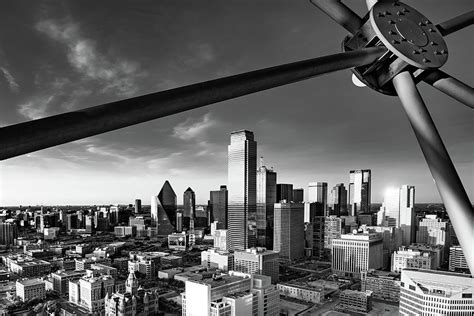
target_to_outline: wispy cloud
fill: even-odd
[[[212,46],[208,43],[202,42],[193,42],[187,45],[190,52],[189,54],[183,54],[180,58],[183,63],[187,66],[200,67],[212,62],[216,59],[216,55],[214,50]]]
[[[8,83],[11,91],[18,94],[20,86],[19,85],[16,81],[12,74],[10,73],[8,69],[4,67],[0,67],[0,69],[2,72],[5,79]]]
[[[217,121],[213,119],[210,112],[204,115],[199,119],[197,120],[190,118],[174,127],[173,136],[186,141],[198,138],[204,134],[206,130],[216,125]]]
[[[55,97],[54,95],[50,95],[52,96],[34,98],[36,99],[33,101],[29,101],[25,103],[19,105],[19,109],[18,110],[20,114],[27,118],[32,119],[38,119],[43,117],[47,115],[48,109]]]
[[[83,75],[85,79],[94,80],[102,87],[102,92],[110,92],[122,96],[131,96],[137,93],[138,89],[136,78],[143,75],[138,63],[117,57],[111,57],[101,53],[98,49],[95,41],[82,35],[78,24],[70,21],[65,23],[60,23],[54,20],[48,19],[37,22],[36,29],[53,39],[67,46],[68,52],[67,58],[72,67],[78,72]]]

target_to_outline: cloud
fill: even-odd
[[[211,116],[210,112],[206,114],[201,118],[197,121],[190,118],[174,127],[173,136],[186,141],[198,138],[204,134],[206,130],[216,125],[217,122]]]
[[[189,44],[188,48],[191,53],[190,54],[182,55],[180,58],[183,63],[188,66],[201,67],[209,63],[213,62],[216,58],[215,52],[211,45],[207,43],[199,42],[198,43],[194,42]]]
[[[20,88],[18,84],[12,74],[4,67],[0,67],[0,69],[2,72],[4,76],[4,77],[8,83],[11,91],[15,93],[18,93]]]
[[[108,93],[113,93],[122,96],[128,97],[136,94],[138,90],[137,77],[143,76],[138,63],[120,58],[111,58],[99,52],[93,40],[82,36],[78,24],[72,22],[60,23],[54,20],[41,20],[36,26],[37,30],[47,35],[51,38],[67,46],[68,50],[67,58],[71,66],[87,80],[93,80],[100,84],[102,88],[101,92]]]
[[[32,119],[38,119],[47,116],[48,109],[55,97],[55,95],[50,95],[52,96],[39,97],[32,101],[27,102],[19,105],[19,110],[18,108],[19,113],[27,118]]]

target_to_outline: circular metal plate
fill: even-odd
[[[441,67],[447,60],[448,54],[447,46],[442,36],[433,23],[420,13],[413,8],[400,2],[377,2],[372,8],[370,12],[370,22],[376,34],[385,46],[396,55],[406,62],[416,67],[424,69],[437,68]]]

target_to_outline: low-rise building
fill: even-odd
[[[450,246],[449,261],[449,271],[469,272],[469,267],[467,264],[467,262],[462,249],[460,246],[452,246],[451,248]]]
[[[415,251],[401,247],[399,251],[394,252],[392,255],[392,265],[391,272],[401,272],[402,269],[432,269],[435,265],[435,259],[430,252],[425,252]]]
[[[168,235],[168,247],[172,250],[185,251],[189,249],[195,244],[195,235],[192,233],[183,232],[181,233],[175,233]]]
[[[43,299],[45,298],[45,285],[44,281],[40,279],[35,278],[33,279],[21,279],[16,281],[16,294],[22,302],[26,302],[34,298],[38,298]]]
[[[470,275],[448,272],[428,270],[403,270],[401,274],[401,286],[399,310],[400,315],[474,315],[474,282]]]
[[[73,281],[79,279],[86,274],[86,271],[58,271],[53,273],[52,274],[53,290],[54,290],[61,294],[62,295],[67,295],[69,292],[69,281]]]
[[[217,268],[224,271],[234,270],[234,257],[233,253],[228,253],[230,252],[214,249],[209,249],[209,250],[201,252],[201,265],[211,268]]]
[[[285,296],[298,299],[304,301],[318,304],[322,302],[324,298],[324,293],[323,289],[319,288],[310,287],[303,284],[287,283],[278,283],[277,286],[280,294]]]
[[[363,313],[367,313],[371,308],[371,291],[363,292],[351,290],[345,290],[340,293],[340,300],[336,307],[336,309],[341,311],[348,312]]]
[[[396,302],[400,301],[400,275],[396,273],[390,273],[382,271],[375,271],[367,273],[363,273],[361,277],[361,291],[371,291],[374,299]]]
[[[9,271],[18,275],[21,277],[34,277],[41,276],[47,274],[51,272],[51,263],[46,261],[33,258],[29,256],[23,255],[9,255],[4,258],[4,263],[7,267]]]

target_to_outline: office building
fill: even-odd
[[[279,276],[279,261],[278,263],[279,256],[278,252],[268,250],[264,248],[253,248],[242,251],[234,251],[234,270],[240,272],[251,274],[259,274],[269,276],[272,278],[272,282],[274,283],[278,282]]]
[[[473,297],[474,291],[474,283],[472,277],[467,275],[447,272],[427,270],[403,270],[401,274],[401,285],[399,311],[400,315],[450,315],[469,316],[474,314],[474,301]]]
[[[359,313],[364,314],[370,311],[371,307],[371,292],[363,292],[351,290],[346,289],[340,293],[339,298],[339,302],[336,307],[336,309],[342,311],[352,313]]]
[[[331,190],[330,195],[330,199],[329,203],[330,207],[329,215],[334,215],[339,216],[348,214],[347,209],[347,191],[343,183],[339,183],[334,186]]]
[[[367,273],[363,272],[361,276],[361,291],[372,291],[372,298],[387,301],[395,302],[399,302],[400,298],[400,274],[374,270]]]
[[[420,252],[425,253],[430,253],[430,255],[434,258],[433,263],[431,267],[432,271],[437,269],[447,261],[447,256],[445,256],[445,247],[440,245],[436,245],[420,244],[415,243],[410,245],[411,246],[405,247],[411,250]]]
[[[271,169],[261,165],[257,172],[257,246],[269,249],[273,249],[274,212],[274,205],[277,201],[277,173]]]
[[[136,199],[135,202],[134,212],[137,214],[141,213],[142,210],[141,199]]]
[[[350,234],[342,234],[340,238],[332,240],[332,269],[333,273],[343,276],[348,277],[360,278],[362,272],[367,271],[370,269],[381,269],[383,264],[383,260],[382,256],[383,252],[382,237],[379,233],[374,233],[360,230],[362,231],[356,231]]]
[[[14,273],[24,278],[29,277],[37,277],[42,276],[51,272],[51,263],[46,261],[37,259],[23,254],[19,255],[12,254],[3,257],[3,262],[10,272]]]
[[[193,233],[183,232],[181,233],[175,233],[168,235],[168,248],[172,250],[185,251],[190,249],[195,243],[195,236]]]
[[[151,216],[152,226],[158,228],[158,235],[162,235],[161,236],[170,234],[174,232],[176,223],[176,218],[177,204],[176,195],[169,182],[165,181],[164,185],[157,196],[152,196],[151,201]]]
[[[304,257],[304,242],[305,237],[304,232],[304,205],[300,203],[274,203],[274,241],[273,250],[279,253],[281,259],[290,261]]]
[[[293,195],[293,184],[285,184],[279,183],[281,184],[277,184],[277,200],[276,202],[284,201],[288,202],[288,203],[293,201],[294,200]]]
[[[245,249],[256,245],[256,174],[257,144],[254,140],[253,132],[244,130],[231,133],[231,141],[228,147],[228,232],[229,249],[233,250],[240,249]]]
[[[1,223],[0,221],[0,245],[11,246],[14,244],[14,241],[18,236],[17,226],[15,222],[7,222]]]
[[[295,188],[297,189],[293,189],[293,202],[296,203],[304,203],[304,189],[302,188]]]
[[[415,186],[404,185],[399,188],[392,188],[387,190],[384,197],[384,201],[380,210],[380,215],[378,212],[377,224],[385,226],[394,226],[401,229],[403,233],[402,242],[406,247],[415,241],[415,233],[416,229],[415,220],[415,212],[414,208],[415,200]]]
[[[451,248],[450,246],[449,259],[449,271],[469,272],[469,268],[467,264],[467,262],[462,249],[460,246],[452,246]]]
[[[245,312],[248,312],[248,305],[252,306],[252,298],[248,299],[249,302],[243,306],[237,306],[237,312],[235,304],[233,307],[235,313],[232,313],[232,303],[224,301],[223,299],[237,293],[242,293],[249,292],[251,288],[251,278],[245,276],[230,274],[222,274],[216,277],[199,280],[187,280],[185,283],[185,291],[182,295],[182,315],[191,316],[231,315],[245,315]]]
[[[311,182],[308,186],[308,202],[313,203],[315,202],[320,204],[323,209],[324,213],[322,216],[330,215],[328,214],[327,213],[327,198],[328,192],[327,183],[325,182]]]
[[[33,278],[35,279],[21,279],[16,281],[16,296],[18,296],[22,302],[28,302],[34,298],[45,299],[45,281],[39,279]]]
[[[234,257],[233,253],[229,253],[229,252],[216,249],[209,249],[201,252],[201,265],[205,267],[212,268],[216,268],[225,272],[230,270],[234,270]]]
[[[350,216],[356,216],[360,213],[366,213],[370,211],[371,203],[371,169],[367,169],[363,170],[350,170],[349,196]]]
[[[331,249],[332,240],[340,238],[342,232],[343,220],[335,215],[332,215],[325,218],[324,233],[324,248],[329,249]]]
[[[195,193],[189,186],[186,191],[183,194],[183,228],[187,230],[194,230],[194,226],[196,217],[196,212]]]
[[[392,263],[391,272],[400,272],[404,269],[433,269],[435,265],[435,259],[431,253],[427,252],[413,251],[415,250],[402,248],[401,246],[400,250],[396,251],[392,254]]]
[[[69,281],[74,281],[79,279],[87,273],[84,271],[76,271],[72,270],[74,271],[59,271],[52,273],[53,290],[57,292],[61,295],[67,295],[69,291]]]
[[[261,315],[276,316],[280,315],[280,296],[279,291],[276,286],[271,284],[271,277],[266,276],[262,275],[252,275],[252,287],[251,291],[254,296],[257,300],[256,305],[254,301],[254,306],[253,315]],[[255,305],[258,307],[255,310]]]
[[[222,224],[224,226],[221,228],[225,229],[227,228],[228,208],[228,191],[226,185],[221,185],[219,190],[215,191],[210,191],[210,195],[211,217],[212,222],[216,221]]]
[[[420,222],[418,228],[416,239],[417,243],[433,245],[442,245],[448,249],[450,245],[450,228],[451,224],[447,221],[439,218],[435,215],[426,215]]]
[[[312,236],[309,238],[313,241],[310,244],[310,248],[312,248],[312,256],[318,259],[324,259],[327,253],[325,246],[325,216],[315,216],[309,224],[312,228],[310,231]]]
[[[228,244],[228,230],[226,229],[217,229],[214,234],[214,248],[221,250],[227,250],[229,249]]]
[[[383,269],[390,269],[391,263],[392,253],[397,250],[402,246],[402,233],[401,229],[393,226],[392,227],[382,226],[366,226],[365,228],[369,231],[379,233],[382,235],[383,241]]]
[[[100,275],[98,271],[91,270],[87,270],[86,275],[75,281],[69,281],[69,297],[71,302],[84,308],[90,313],[95,314],[105,312],[105,301],[104,299],[107,294],[111,295],[114,291],[114,279],[108,275]]]

